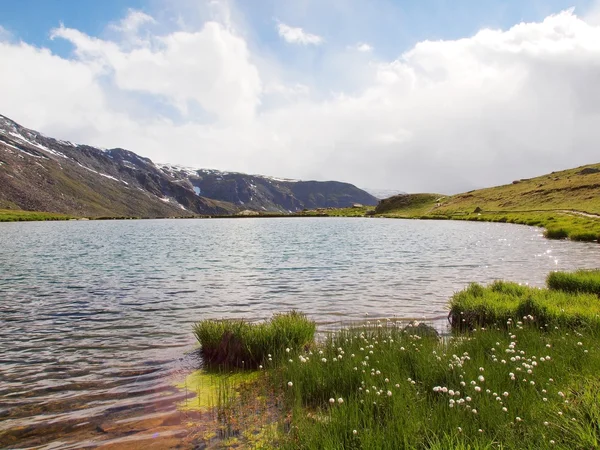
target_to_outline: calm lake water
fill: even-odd
[[[430,318],[446,314],[445,305],[450,295],[472,281],[486,282],[502,278],[541,286],[549,270],[599,266],[600,248],[598,244],[545,240],[539,229],[514,225],[443,221],[416,221],[381,219],[287,218],[275,219],[174,220],[10,223],[0,224],[0,447],[70,448],[93,447],[108,440],[104,422],[132,409],[149,416],[162,411],[158,405],[171,404],[182,396],[172,386],[173,380],[200,364],[193,347],[192,324],[201,319],[227,317],[257,319],[294,308],[305,312],[325,327],[370,316]]]

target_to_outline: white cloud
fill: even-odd
[[[200,31],[192,32],[176,32],[140,42],[138,46],[130,49],[115,43],[92,38],[76,30],[61,27],[52,31],[52,37],[66,39],[73,44],[80,59],[90,65],[102,67],[105,72],[114,74],[114,81],[119,88],[126,91],[136,91],[159,96],[178,108],[181,112],[186,113],[191,102],[195,102],[207,112],[223,119],[247,119],[253,116],[255,109],[260,104],[261,83],[257,68],[252,64],[246,42],[216,22],[207,22]]]
[[[113,29],[127,33],[134,33],[138,31],[140,27],[146,24],[152,24],[156,23],[155,19],[151,16],[139,10],[129,9],[127,16],[117,23],[110,25]]]
[[[290,43],[306,45],[319,45],[323,43],[323,38],[317,35],[305,32],[302,28],[296,27],[292,27],[283,23],[279,22],[277,26],[278,32],[281,37],[287,42]]]
[[[304,96],[308,95],[310,91],[309,87],[305,85],[300,83],[296,83],[292,85],[287,85],[280,83],[273,83],[266,86],[264,92],[266,94],[277,94],[282,95],[287,98],[290,98],[298,96]]]
[[[373,47],[367,43],[357,43],[356,45],[351,48],[355,49],[357,51],[367,53],[372,51],[373,49]]]
[[[158,161],[274,175],[292,178],[341,179],[362,186],[418,191],[456,192],[598,161],[597,146],[600,135],[600,29],[566,11],[537,23],[521,23],[507,30],[483,30],[465,39],[421,42],[395,60],[374,62],[353,57],[355,68],[326,75],[342,80],[358,70],[365,73],[360,89],[323,94],[317,75],[309,84],[270,59],[271,66],[256,62],[265,58],[245,37],[216,21],[206,22],[200,29],[146,37],[132,48],[120,42],[98,39],[64,27],[55,30],[54,37],[70,40],[76,51],[74,59],[66,59],[22,43],[0,43],[0,60],[9,62],[11,71],[0,71],[0,92],[3,114],[52,136],[106,147],[121,146]],[[179,107],[181,117],[176,117],[159,107],[162,102]],[[193,105],[199,105],[207,114],[199,117]]]

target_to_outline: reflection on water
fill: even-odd
[[[199,364],[194,353],[184,353],[193,348],[191,324],[200,319],[218,317],[264,318],[276,311],[300,309],[319,322],[337,324],[370,315],[419,318],[443,315],[448,297],[471,281],[485,282],[501,278],[541,285],[549,270],[596,266],[600,258],[600,247],[596,244],[544,240],[539,229],[502,224],[365,219],[250,219],[73,222],[0,224],[0,445],[43,448],[79,448],[115,438],[102,425],[131,415],[172,422],[173,402],[184,395],[171,387],[175,378]],[[54,433],[83,436],[86,430],[85,441],[59,440]],[[177,429],[163,429],[164,437],[179,438]]]

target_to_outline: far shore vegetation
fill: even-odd
[[[600,283],[600,270],[549,274],[544,290],[502,281],[484,287],[475,283],[454,295],[449,304],[452,327],[442,334],[428,324],[390,319],[370,319],[330,334],[314,334],[314,326],[301,312],[282,313],[263,325],[236,321],[201,321],[195,328],[202,352],[212,358],[201,371],[186,379],[186,389],[205,393],[208,386],[214,394],[212,403],[198,400],[198,407],[215,412],[217,435],[223,437],[223,446],[260,448],[323,449],[585,449],[600,447],[600,298],[597,290]],[[193,398],[185,406],[194,406]],[[196,378],[202,386],[193,385]]]
[[[7,209],[0,209],[0,222],[32,221],[44,221],[67,220],[73,219],[73,216],[58,213],[44,212],[30,211]]]

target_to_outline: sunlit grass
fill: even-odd
[[[513,322],[524,320],[534,320],[537,325],[546,328],[559,325],[571,327],[600,329],[600,302],[596,295],[584,293],[568,293],[554,290],[533,288],[513,283],[498,281],[486,287],[474,283],[464,290],[455,294],[450,301],[450,315],[453,327],[458,330],[468,330],[484,326],[497,326],[504,327]]]
[[[548,275],[547,280],[547,284],[550,289],[559,290],[569,292],[581,292],[592,293],[600,296],[600,269],[596,269],[594,270],[580,270],[572,273],[566,272],[553,272]]]
[[[597,194],[600,177],[600,164],[594,164],[545,175],[535,178],[518,180],[506,185],[476,190],[450,196],[436,194],[418,193],[395,196],[381,201],[375,209],[375,215],[382,217],[399,218],[501,222],[543,227],[545,236],[550,239],[569,239],[577,241],[600,241],[600,198]],[[352,209],[337,211],[337,215],[353,215]]]
[[[445,215],[441,217],[446,219],[509,223],[540,227],[544,228],[544,237],[551,239],[568,239],[576,241],[596,241],[600,240],[600,218],[586,217],[572,213],[562,212],[498,212],[488,211],[483,213],[453,214]],[[437,216],[432,216],[428,218],[434,218]]]
[[[64,220],[68,220],[73,218],[72,216],[56,213],[39,212],[35,211],[29,211],[6,209],[0,209],[0,222],[32,221]]]
[[[276,371],[278,383],[285,392],[290,419],[286,439],[279,445],[284,448],[354,448],[377,449],[420,448],[594,448],[600,436],[596,419],[600,411],[600,404],[596,403],[600,356],[597,333],[581,334],[566,327],[542,332],[531,321],[523,324],[514,323],[505,329],[486,329],[444,340],[416,336],[392,322],[373,324],[368,328],[344,330],[336,334],[320,347],[309,352],[300,352]]]
[[[261,420],[248,422],[252,433],[261,433],[265,426],[276,424],[259,444],[261,448],[315,449],[588,449],[600,446],[600,302],[596,294],[532,288],[515,283],[498,281],[488,286],[472,284],[451,299],[450,306],[454,332],[442,337],[423,324],[386,320],[375,320],[328,334],[324,340],[313,342],[314,324],[297,312],[276,316],[265,324],[252,325],[241,322],[202,322],[195,328],[200,343],[223,350],[224,336],[240,336],[240,341],[257,348],[262,358],[253,361],[256,378],[240,385],[232,385],[230,375],[217,384],[216,409],[227,436],[244,436],[239,419],[249,420],[249,407],[262,412]],[[556,278],[561,286],[569,285],[571,274],[575,283],[597,279],[598,272],[579,272],[551,276],[549,280]],[[246,359],[251,352],[242,353]]]

